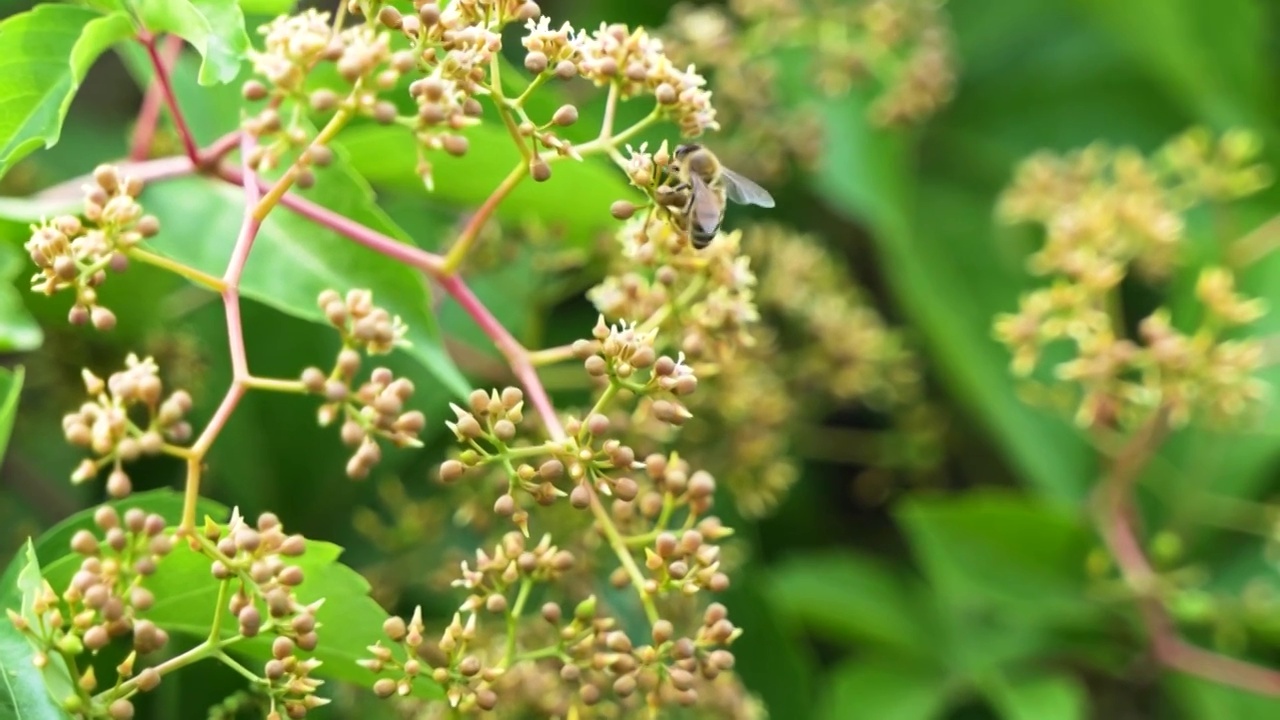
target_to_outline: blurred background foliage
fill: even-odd
[[[1031,229],[997,224],[995,206],[1020,160],[1041,149],[1063,152],[1101,141],[1150,152],[1189,127],[1248,128],[1261,136],[1268,165],[1280,160],[1280,9],[1259,0],[1040,0],[1002,4],[851,0],[763,0],[676,6],[664,0],[543,0],[543,13],[583,28],[616,21],[658,29],[676,58],[695,62],[710,76],[724,129],[706,140],[730,165],[765,184],[779,200],[775,211],[730,210],[756,273],[766,330],[756,361],[702,384],[685,443],[727,485],[726,523],[738,528],[738,567],[725,603],[746,634],[734,646],[739,674],[775,718],[1029,720],[1275,717],[1280,703],[1166,671],[1152,664],[1131,600],[1118,591],[1086,512],[1099,458],[1066,409],[1035,402],[1009,372],[1009,351],[992,339],[992,322],[1034,284],[1023,263],[1038,241]],[[302,397],[250,393],[209,456],[208,494],[251,515],[272,509],[295,531],[343,545],[385,605],[401,612],[419,602],[438,619],[456,606],[446,580],[478,540],[452,520],[492,501],[434,483],[446,444],[441,423],[422,451],[393,453],[365,483],[344,477],[345,454]],[[157,356],[169,382],[198,398],[193,421],[207,419],[230,379],[221,305],[174,277],[140,264],[102,291],[120,324],[109,334],[66,325],[67,300],[30,295],[23,223],[1,224],[0,267],[13,286],[0,294],[0,342],[27,371],[18,424],[0,478],[0,540],[6,549],[101,497],[100,486],[73,488],[67,480],[79,458],[59,433],[61,416],[81,401],[80,367],[105,375],[131,350]],[[1272,409],[1241,430],[1182,429],[1152,463],[1142,500],[1153,556],[1194,583],[1175,609],[1195,641],[1280,667],[1275,560],[1268,550],[1280,439]],[[626,190],[621,179],[558,164],[553,182],[520,188],[488,233],[466,271],[478,293],[526,347],[547,347],[582,337],[598,313],[584,292],[602,278],[616,252],[606,207]],[[473,137],[467,159],[436,164],[436,195],[425,196],[410,157],[388,157],[378,127],[359,125],[340,137],[351,164],[375,186],[380,207],[423,247],[440,248],[460,227],[460,214],[507,171],[515,151],[504,138]],[[75,100],[58,146],[29,156],[0,182],[5,195],[23,195],[124,156],[147,71],[134,53],[104,56]],[[289,377],[336,344],[330,331],[251,300],[244,307],[246,342],[255,375]],[[1215,260],[1214,242],[1240,236],[1274,215],[1280,195],[1272,188],[1241,204],[1190,217],[1191,260],[1165,292],[1169,306],[1188,306],[1196,267]],[[238,86],[199,88],[194,81],[198,60],[188,53],[176,72],[179,95],[199,141],[207,143],[237,123]],[[444,302],[439,316],[455,358],[478,385],[505,382],[500,359],[457,306]],[[153,718],[219,702],[238,687],[235,674],[215,672],[165,683],[150,701]],[[449,392],[403,353],[390,363],[417,383],[429,420],[444,420]],[[1280,263],[1271,256],[1240,276],[1241,287],[1277,305]],[[572,408],[587,398],[581,372],[552,369],[544,376],[560,408]],[[173,484],[182,477],[178,462],[158,459],[131,472],[136,490]],[[162,218],[170,241],[209,231],[199,218]],[[331,710],[334,717],[374,711],[353,694]],[[567,200],[557,189],[578,182],[584,194]],[[9,0],[0,14],[22,11],[32,3]],[[666,129],[645,136],[652,144],[675,136]],[[1156,302],[1134,288],[1134,308]]]

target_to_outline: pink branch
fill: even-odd
[[[501,324],[458,276],[444,273],[442,260],[440,256],[396,240],[319,205],[287,192],[280,200],[280,204],[316,223],[329,228],[374,251],[418,268],[433,277],[448,294],[454,298],[502,353],[553,438],[560,439],[565,433],[526,350]],[[244,173],[223,167],[218,174],[226,180],[245,184]],[[259,189],[265,191],[268,185],[259,181]]]
[[[151,147],[160,111],[165,101],[165,93],[161,83],[153,80],[146,92],[137,118],[129,158],[136,161],[146,159]],[[167,36],[161,54],[152,56],[153,63],[170,69],[176,62],[183,46],[179,36]],[[145,46],[147,41],[143,40]]]
[[[287,193],[280,198],[280,204],[301,216],[341,234],[361,245],[384,255],[432,274],[439,272],[442,265],[442,257],[373,230],[342,215],[296,195]],[[228,181],[237,184],[244,184],[244,172],[224,167],[219,170],[219,175]],[[270,186],[259,179],[256,186],[261,193],[269,190]]]
[[[226,316],[229,342],[235,385],[242,385],[249,377],[249,372],[241,322],[239,302],[239,283],[261,223],[253,215],[260,196],[260,192],[256,176],[247,161],[255,144],[253,137],[244,133],[241,142],[241,151],[244,195],[246,202],[242,227],[223,277],[225,285],[222,295]]]
[[[507,359],[515,376],[524,387],[526,393],[544,423],[549,434],[555,441],[565,438],[565,432],[534,367],[529,360],[528,352],[491,313],[483,303],[456,274],[436,277],[437,282],[448,292],[471,317]]]
[[[187,157],[192,163],[199,164],[200,160],[199,150],[193,136],[179,107],[170,81],[168,65],[157,49],[154,36],[144,34],[138,38],[145,48],[151,61],[155,74],[153,86],[158,88],[169,110],[182,143]],[[150,146],[150,136],[156,124],[152,121],[149,128],[140,129],[141,138],[135,136],[134,152],[137,151],[139,141],[145,142],[146,146]],[[170,38],[171,42],[176,40],[177,51],[181,49],[181,38]],[[144,102],[143,112],[147,108]],[[141,154],[145,156],[145,151]]]

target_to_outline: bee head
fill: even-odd
[[[698,150],[702,149],[700,145],[691,143],[678,145],[674,150],[673,156],[677,160],[682,160],[690,154]]]

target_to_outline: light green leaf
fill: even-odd
[[[920,664],[879,660],[846,662],[833,670],[828,679],[829,685],[819,700],[819,710],[815,716],[821,720],[848,720],[852,718],[865,718],[877,720],[933,720],[941,717],[948,704],[948,690],[946,678],[934,668]]]
[[[19,632],[9,619],[0,616],[0,717],[22,720],[60,720],[71,717],[53,698],[65,698],[74,694],[74,682],[61,655],[53,654],[43,671],[36,668],[33,662],[36,650],[32,640]],[[0,581],[0,606],[16,611],[31,624],[35,619],[31,603],[42,588],[43,578],[32,542],[28,539],[24,547],[11,562]]]
[[[296,0],[239,0],[239,4],[243,12],[247,15],[277,15],[290,13],[296,4]]]
[[[323,663],[315,674],[321,677],[346,681],[370,688],[378,676],[356,663],[369,656],[366,648],[384,637],[381,627],[389,615],[369,596],[370,584],[358,573],[337,561],[343,549],[331,543],[309,540],[305,554],[288,562],[303,568],[305,581],[295,589],[298,599],[305,604],[324,598],[324,603],[317,612],[319,644],[311,655]],[[145,616],[168,631],[195,637],[208,636],[218,593],[218,583],[210,573],[211,561],[181,545],[163,561],[147,585],[156,596],[156,604]],[[265,634],[232,646],[231,652],[263,663],[270,659],[272,637]],[[438,698],[444,696],[440,686],[426,678],[414,684],[417,697]],[[232,637],[238,633],[236,619],[226,613],[222,627],[223,637]]]
[[[1099,27],[1110,33],[1114,42],[1147,68],[1190,112],[1219,126],[1254,124],[1263,119],[1262,104],[1273,92],[1268,86],[1275,76],[1268,77],[1266,22],[1263,4],[1250,0],[1224,0],[1210,4],[1197,0],[1130,0],[1124,3],[1107,0],[1076,0]]]
[[[86,8],[57,4],[41,4],[30,11],[11,16],[0,23],[0,176],[4,175],[13,164],[37,148],[53,146],[59,138],[63,121],[80,84],[95,61],[108,47],[132,34],[133,28],[127,16],[119,13],[105,16]]]
[[[11,371],[0,367],[0,464],[3,461],[17,415],[25,373],[25,369],[21,365]]]
[[[447,389],[462,398],[472,389],[444,349],[424,276],[417,270],[358,245],[335,232],[304,219],[281,207],[272,212],[260,230],[240,283],[243,295],[295,316],[315,322],[327,323],[315,299],[326,287],[345,292],[355,287],[372,289],[374,302],[401,317],[409,327],[407,352],[430,370]],[[161,220],[161,232],[150,245],[153,250],[217,276],[222,276],[241,225],[244,203],[242,191],[232,185],[191,177],[149,185],[140,201]],[[352,220],[408,242],[370,198],[368,187],[342,163],[338,162],[318,174],[316,184],[304,196]]]
[[[183,38],[194,46],[204,59],[198,81],[203,85],[223,84],[231,82],[239,73],[240,65],[250,45],[243,14],[237,0],[139,0],[136,7],[145,27],[153,33],[171,33]]]
[[[848,552],[807,555],[784,561],[769,573],[767,584],[769,595],[782,614],[816,631],[824,638],[859,644],[867,642],[881,644],[922,657],[929,657],[933,651],[927,625],[934,623],[932,612],[919,593],[922,588],[875,559]]]
[[[13,279],[22,276],[19,286],[27,286],[26,279],[32,273],[33,267],[28,258],[19,248],[9,244],[0,244],[0,352],[23,352],[33,350],[41,346],[44,337],[42,329],[26,309],[21,292],[14,286]]]
[[[416,172],[417,161],[412,135],[402,128],[367,125],[348,129],[336,141],[349,152],[353,167],[373,184],[420,192],[425,200],[436,200],[463,210],[479,207],[521,160],[516,146],[501,126],[487,123],[465,130],[470,145],[467,154],[460,159],[438,151],[428,155],[434,169],[435,190],[428,194]],[[496,216],[509,221],[537,220],[552,230],[563,230],[571,246],[589,247],[600,233],[616,228],[617,222],[610,214],[610,204],[620,199],[638,200],[638,192],[630,187],[621,171],[592,156],[580,161],[565,159],[552,163],[552,177],[542,184],[525,177],[498,207]]]
[[[305,580],[296,590],[299,599],[306,604],[325,597],[325,602],[318,613],[320,643],[313,655],[324,663],[315,675],[371,686],[374,675],[355,663],[366,655],[365,647],[380,638],[382,624],[388,615],[369,595],[370,585],[360,574],[337,561],[343,549],[330,543],[308,540],[306,553],[289,561],[304,569]],[[159,563],[157,572],[145,582],[157,600],[145,617],[169,632],[202,638],[208,635],[220,584],[210,575],[211,560],[191,550],[185,543],[176,543],[173,552]],[[81,557],[69,551],[70,539],[78,529],[92,527],[93,508],[74,515],[44,534],[38,542],[40,555],[48,557],[46,576],[55,588],[65,586],[79,566]],[[110,504],[120,512],[135,507],[162,515],[172,527],[181,519],[182,496],[168,489],[139,494]],[[270,637],[264,636],[233,645],[230,651],[263,661],[270,659]],[[224,522],[230,512],[218,503],[201,499],[198,509],[201,516]],[[434,682],[418,683],[417,692],[420,697],[440,697],[442,691]],[[226,616],[222,634],[229,638],[237,633],[234,617]]]
[[[1208,720],[1231,719],[1250,720],[1276,717],[1280,712],[1280,699],[1265,696],[1180,673],[1170,673],[1167,677],[1164,686],[1173,704],[1178,707],[1180,720]]]
[[[1084,720],[1089,717],[1087,695],[1078,680],[1069,676],[1032,676],[1017,679],[998,677],[983,686],[988,698],[999,712],[1002,720]]]
[[[70,548],[71,539],[78,530],[85,529],[101,532],[92,519],[98,505],[73,514],[42,533],[35,541],[35,547],[39,561],[47,569],[45,574],[51,581],[64,579],[60,573],[65,573],[65,579],[69,579],[79,563],[79,556],[73,554]],[[149,514],[154,513],[163,517],[171,526],[180,523],[183,506],[183,494],[167,488],[131,494],[123,499],[110,501],[102,504],[116,508],[119,514],[130,508],[137,508]],[[230,510],[221,504],[201,497],[196,508],[199,516],[207,515],[217,518],[226,517]],[[67,567],[71,567],[71,572],[65,572]]]

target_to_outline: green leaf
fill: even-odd
[[[296,0],[239,0],[239,4],[243,12],[247,15],[275,15],[286,14],[292,11],[296,4]]]
[[[25,307],[21,293],[12,283],[17,276],[23,276],[22,286],[28,285],[25,281],[32,269],[28,256],[12,245],[0,243],[0,352],[22,352],[34,350],[42,345],[44,336],[41,328]]]
[[[337,142],[349,152],[353,167],[374,185],[413,190],[425,197],[467,210],[481,205],[521,160],[518,150],[502,127],[487,123],[466,130],[470,145],[466,155],[460,159],[439,151],[428,155],[433,167],[435,190],[428,195],[416,170],[417,161],[412,136],[402,128],[369,125],[351,128],[340,135]],[[542,184],[525,177],[499,206],[495,215],[510,222],[537,221],[552,229],[562,230],[573,247],[591,246],[599,233],[616,228],[617,222],[610,214],[610,205],[618,199],[635,198],[637,192],[629,186],[622,171],[589,156],[581,162],[568,158],[552,163],[552,177]]]
[[[732,584],[722,598],[736,624],[748,630],[733,645],[737,662],[735,671],[752,694],[759,696],[767,708],[786,709],[791,716],[808,718],[812,715],[814,688],[819,665],[814,653],[786,621],[779,622],[779,609],[752,583],[741,582]]]
[[[818,632],[822,638],[858,644],[869,642],[884,645],[926,658],[933,653],[933,640],[927,632],[932,611],[923,600],[919,583],[908,584],[907,579],[880,561],[849,552],[830,553],[800,556],[783,562],[770,572],[767,581],[769,595],[782,614]]]
[[[305,581],[295,589],[300,602],[310,603],[323,598],[324,603],[317,612],[319,644],[311,655],[324,664],[314,673],[321,677],[346,681],[370,688],[378,676],[357,664],[358,660],[370,657],[366,648],[384,637],[381,628],[388,615],[369,595],[370,585],[358,572],[338,562],[343,548],[331,543],[308,540],[305,554],[288,560],[303,569]],[[187,550],[184,545],[163,561],[154,577],[146,583],[156,596],[156,604],[146,616],[168,631],[199,637],[208,635],[218,592],[218,584],[210,574],[210,562],[206,557]],[[230,647],[231,652],[263,662],[271,659],[271,636],[261,635]],[[415,684],[415,696],[429,698],[444,697],[441,687],[428,679]],[[237,622],[227,613],[222,626],[224,638],[237,635]]]
[[[1077,0],[1099,27],[1110,33],[1116,44],[1153,72],[1156,78],[1193,113],[1220,126],[1257,123],[1265,117],[1262,108],[1270,97],[1269,84],[1275,80],[1267,75],[1267,24],[1262,4],[1251,0],[1225,0],[1211,4],[1195,0],[1134,0],[1119,3],[1106,0]]]
[[[133,28],[127,16],[120,13],[104,16],[90,9],[60,4],[42,4],[30,11],[12,16],[0,23],[0,176],[4,175],[13,164],[37,148],[53,146],[59,138],[63,121],[80,84],[95,61],[108,47],[132,34]]]
[[[1001,614],[1034,618],[1075,617],[1095,611],[1085,598],[1085,556],[1094,543],[1090,532],[1078,516],[1060,507],[1002,491],[973,490],[962,496],[943,498],[912,498],[899,505],[894,514],[907,534],[916,557],[930,583],[944,601],[961,608],[999,608]]]
[[[1166,676],[1165,688],[1178,712],[1177,717],[1183,720],[1216,720],[1227,718],[1246,720],[1276,717],[1280,710],[1280,699],[1265,696],[1180,673],[1171,673]]]
[[[424,276],[417,270],[358,245],[335,232],[297,216],[281,206],[271,213],[260,229],[241,280],[241,294],[294,316],[320,323],[327,322],[315,300],[322,290],[330,287],[342,292],[355,288],[371,288],[375,303],[400,316],[409,327],[407,352],[431,371],[448,390],[462,398],[472,389],[443,347]],[[240,188],[196,176],[148,185],[140,201],[161,220],[161,232],[150,245],[153,250],[218,277],[223,274],[240,228],[245,200]],[[339,162],[317,174],[317,183],[304,196],[345,217],[403,241],[407,240],[370,198],[370,191],[357,175]]]
[[[821,720],[847,720],[851,718],[873,718],[877,720],[931,720],[942,717],[948,703],[946,678],[933,667],[914,663],[882,660],[861,660],[844,663],[832,671],[828,679],[829,684],[819,701],[819,710],[815,716]]]
[[[39,560],[46,569],[45,575],[57,586],[55,581],[66,582],[78,567],[81,558],[70,550],[70,540],[78,530],[87,529],[100,533],[93,519],[98,505],[71,515],[44,532],[35,540],[35,547]],[[123,499],[110,501],[102,504],[116,508],[121,515],[129,508],[138,508],[149,514],[156,513],[162,517],[171,525],[177,525],[181,520],[183,505],[183,495],[170,487],[133,494]],[[225,517],[230,512],[228,508],[212,500],[200,498],[197,507],[198,517],[209,516],[217,518]]]
[[[21,365],[12,371],[0,367],[0,464],[3,461],[12,432],[18,409],[25,372]]]
[[[224,84],[233,81],[239,73],[240,65],[250,45],[243,14],[237,0],[138,0],[137,11],[147,29],[154,33],[172,33],[186,40],[196,48],[203,58],[199,79],[202,85]]]
[[[288,560],[303,569],[305,580],[296,590],[300,602],[309,603],[322,598],[326,599],[318,613],[320,643],[313,655],[324,663],[316,673],[320,677],[371,685],[376,676],[355,663],[366,655],[365,648],[380,638],[382,624],[388,615],[369,595],[370,585],[360,574],[337,561],[343,549],[331,543],[309,540],[304,555]],[[202,638],[209,633],[220,586],[210,573],[211,560],[178,542],[171,554],[159,562],[157,572],[145,582],[157,599],[145,616],[167,631]],[[57,558],[47,562],[46,575],[55,588],[65,586],[79,567],[81,557],[69,551],[70,537],[79,529],[92,526],[93,508],[76,514],[43,535],[38,543],[40,555]],[[139,494],[110,504],[120,511],[135,507],[164,516],[171,526],[181,520],[182,496],[168,489]],[[232,645],[230,651],[263,661],[269,659],[271,638],[264,636]],[[224,506],[202,499],[199,508],[200,516],[223,520],[230,514]],[[418,697],[441,697],[439,685],[424,682],[417,689]],[[236,620],[228,615],[223,622],[223,637],[236,635]]]
[[[987,697],[998,710],[1003,720],[1083,720],[1089,716],[1086,692],[1077,679],[1070,676],[1032,676],[1013,680],[999,676],[984,686]]]
[[[36,668],[33,662],[36,650],[31,640],[19,632],[7,616],[0,618],[0,717],[22,720],[49,720],[69,718],[69,714],[55,701],[54,697],[68,697],[75,693],[73,680],[61,655],[53,654],[43,671]],[[21,552],[12,560],[0,581],[0,606],[17,612],[30,623],[35,619],[31,603],[42,589],[43,579],[33,545],[29,539]]]
[[[207,86],[201,85],[199,79],[203,62],[196,54],[183,52],[169,70],[170,83],[178,104],[182,109],[188,128],[199,146],[203,146],[237,128],[244,103],[239,84],[232,82],[227,84]],[[136,43],[119,46],[116,51],[142,91],[149,87],[154,77],[154,69],[144,47]],[[172,125],[172,119],[167,112],[161,115],[161,122]],[[241,79],[247,74],[242,72],[236,79]]]

